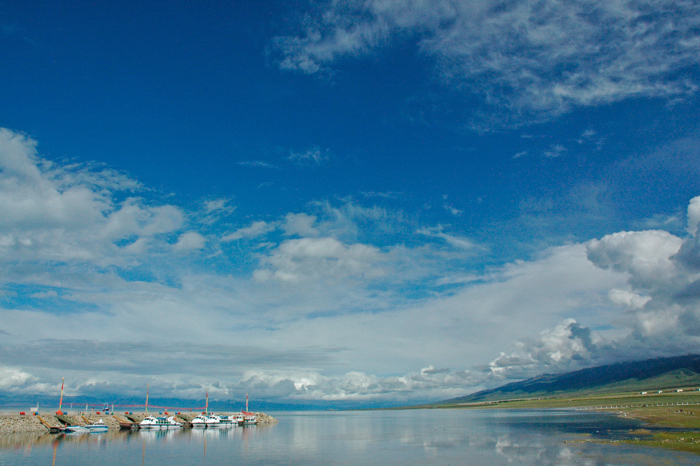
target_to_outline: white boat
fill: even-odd
[[[210,415],[200,414],[194,418],[191,422],[193,428],[218,427],[225,427],[233,423],[227,420],[222,417],[215,415]]]
[[[254,425],[258,423],[256,415],[254,413],[243,411],[241,414],[243,415],[244,419],[243,425]]]
[[[239,422],[234,415],[223,415],[225,416],[220,416],[220,425],[223,427],[234,427],[240,424],[239,423]]]
[[[102,433],[108,431],[108,427],[101,418],[100,420],[91,424],[84,426],[77,425],[65,426],[65,432],[72,433]]]
[[[254,425],[258,423],[256,416],[254,413],[248,411],[248,406],[249,402],[248,395],[246,392],[246,410],[241,412],[240,414],[242,414],[244,418],[243,425]]]
[[[90,433],[90,430],[85,426],[76,425],[73,425],[69,426],[65,426],[65,432],[70,433],[74,433],[78,434],[79,433],[81,434]]]
[[[200,414],[195,417],[191,422],[191,424],[193,428],[206,428],[207,426],[207,416]]]
[[[177,422],[173,416],[167,417],[157,417],[149,416],[139,423],[140,429],[173,429],[182,427],[182,423]]]
[[[100,420],[91,424],[86,426],[90,433],[99,433],[106,432],[108,431],[108,427],[101,418]]]

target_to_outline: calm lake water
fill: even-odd
[[[629,431],[641,426],[637,421],[619,419],[606,414],[557,410],[409,410],[399,411],[271,413],[280,420],[279,424],[227,429],[184,430],[155,432],[137,431],[79,435],[72,434],[0,436],[0,465],[116,465],[120,464],[167,465],[187,464],[212,465],[240,462],[247,464],[299,464],[303,463],[337,465],[372,464],[429,464],[548,465],[699,464],[700,457],[691,454],[618,444],[570,443],[564,442],[591,438],[618,439],[630,435]]]

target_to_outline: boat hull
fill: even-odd
[[[77,426],[66,426],[64,429],[65,433],[80,434],[90,433],[90,431],[87,427],[83,426],[79,426],[75,425]]]
[[[103,433],[108,431],[108,426],[99,426],[91,427],[93,426],[88,426],[88,429],[90,433]]]

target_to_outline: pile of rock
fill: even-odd
[[[255,413],[257,419],[260,424],[278,423],[279,421],[273,417],[268,415],[267,414],[258,412],[259,413]]]
[[[44,426],[36,416],[14,415],[2,415],[0,418],[0,435],[7,434],[30,432],[39,432],[44,433],[48,432],[48,428]]]

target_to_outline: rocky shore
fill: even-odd
[[[124,415],[117,414],[111,415],[88,413],[90,414],[73,413],[62,415],[58,415],[47,413],[40,413],[36,415],[0,414],[0,436],[12,434],[33,433],[48,433],[52,427],[62,427],[67,424],[72,425],[85,425],[102,419],[104,423],[108,425],[110,430],[119,430],[121,422],[132,422],[132,419],[138,422],[146,417],[146,413],[131,413],[128,418]],[[267,424],[278,423],[277,419],[264,413],[255,413],[259,424]],[[199,413],[181,413],[179,414],[171,414],[182,421],[189,422]]]

